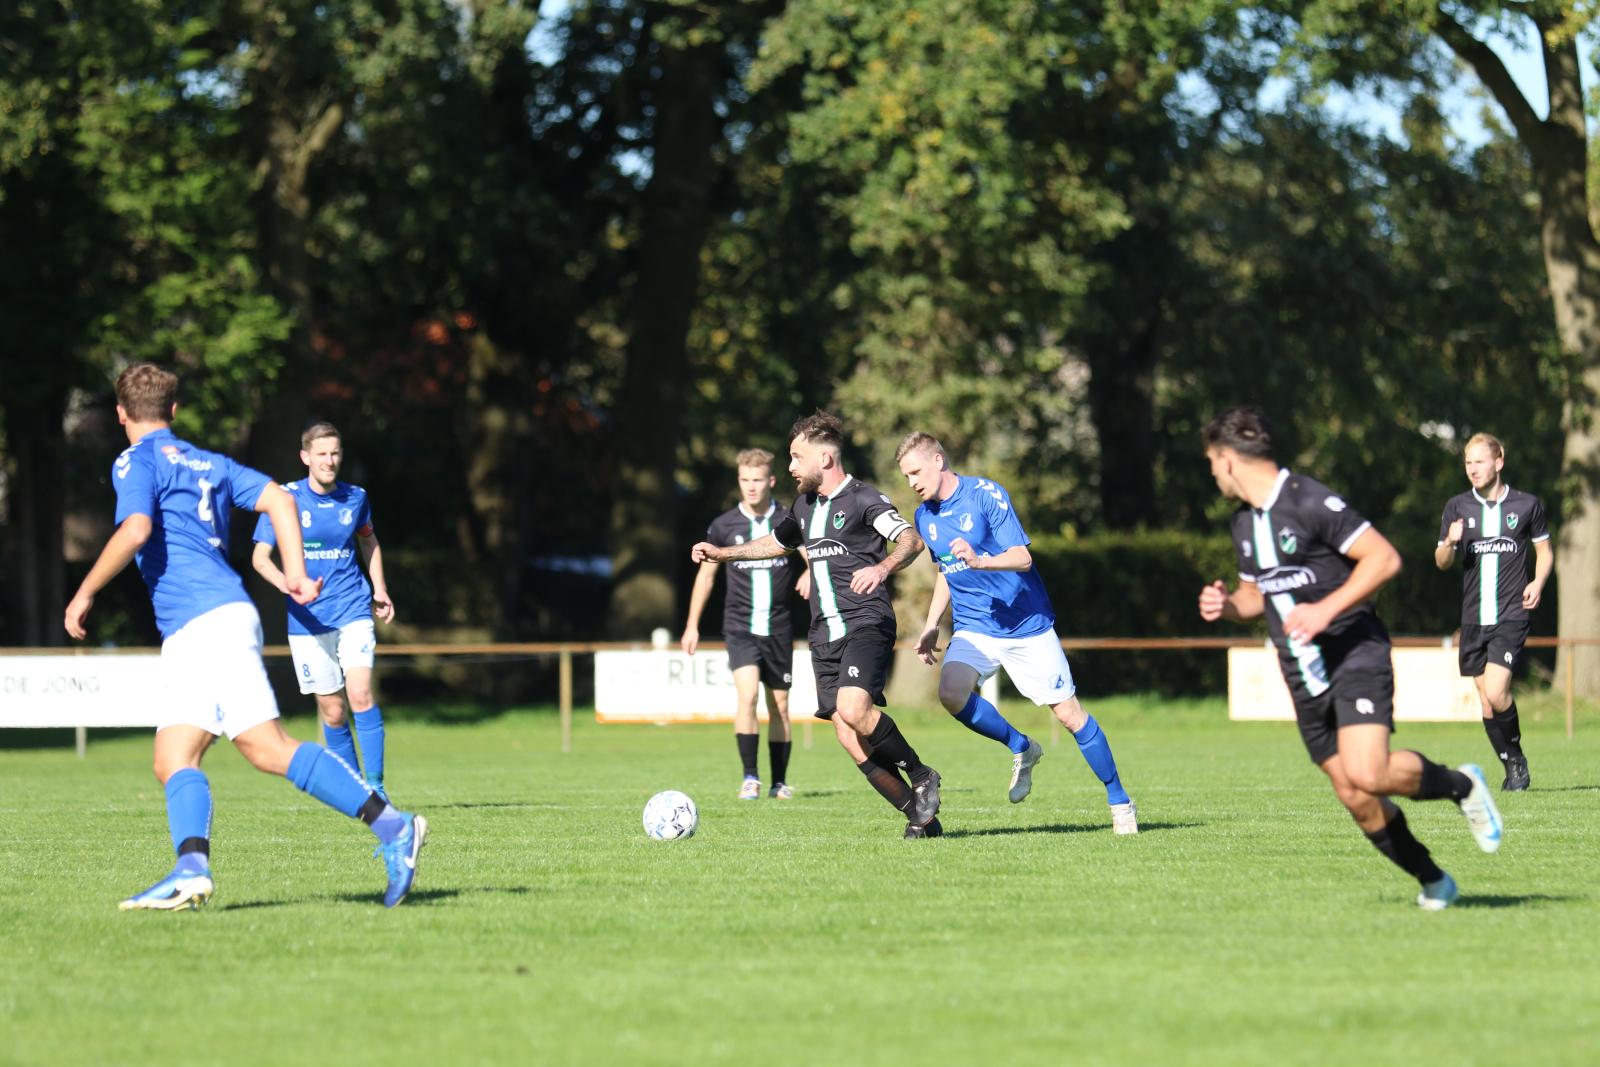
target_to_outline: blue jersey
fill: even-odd
[[[949,547],[955,539],[965,539],[979,556],[997,556],[1009,548],[1030,543],[1012,507],[1007,491],[995,482],[973,477],[959,477],[957,489],[947,500],[919,505],[914,518],[917,529],[950,588],[954,630],[1005,638],[1029,637],[1053,629],[1054,613],[1036,566],[1024,572],[975,570],[954,556]]]
[[[372,521],[366,491],[361,487],[337,481],[331,492],[319,495],[304,480],[283,485],[294,499],[301,523],[307,576],[325,580],[320,596],[309,605],[301,605],[286,597],[288,608],[288,634],[315,634],[333,631],[352,621],[371,618],[371,589],[357,561],[356,537],[372,535]],[[275,546],[276,535],[267,516],[263,515],[256,528],[254,541]]]
[[[226,560],[229,521],[232,508],[252,509],[271,478],[219,454],[201,450],[164,428],[148,434],[122,452],[114,463],[112,481],[117,497],[115,520],[118,525],[139,513],[152,519],[152,534],[136,555],[136,563],[149,589],[158,628],[165,639],[202,614],[229,603],[250,601],[240,578]]]

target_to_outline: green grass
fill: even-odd
[[[1493,857],[1477,852],[1452,804],[1408,805],[1412,826],[1464,888],[1461,905],[1436,915],[1412,907],[1416,887],[1362,840],[1285,724],[1227,724],[1220,703],[1097,702],[1145,830],[1132,840],[1110,835],[1103,795],[1068,738],[1048,751],[1026,805],[1005,803],[1006,753],[935,714],[903,714],[907,735],[945,775],[945,839],[912,843],[823,729],[794,757],[795,802],[737,802],[737,760],[727,727],[577,727],[574,754],[561,755],[555,717],[527,711],[472,726],[391,724],[391,782],[397,797],[431,818],[418,890],[396,911],[381,908],[382,872],[366,832],[218,747],[206,764],[216,792],[216,899],[199,914],[118,913],[114,902],[165,873],[170,861],[162,795],[148,771],[148,737],[92,740],[86,762],[66,750],[0,748],[0,1062],[26,1064],[312,1063],[747,1064],[993,1064],[1594,1064],[1600,1057],[1595,961],[1600,873],[1600,721],[1590,712],[1568,743],[1551,697],[1523,700],[1535,791],[1506,798],[1507,844]],[[684,788],[701,804],[701,832],[685,843],[648,842],[638,820],[645,798],[666,787]],[[1466,726],[1409,726],[1395,740],[1452,763],[1489,757],[1482,731]],[[1049,738],[1041,712],[1011,706],[1014,721]]]

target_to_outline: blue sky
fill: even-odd
[[[1462,66],[1454,87],[1445,95],[1444,108],[1456,133],[1468,147],[1483,144],[1489,137],[1483,118],[1486,108],[1503,127],[1509,123],[1470,70]],[[1488,39],[1491,46],[1498,53],[1536,112],[1542,116],[1547,112],[1543,66],[1530,25],[1524,33],[1512,36],[1496,35]],[[1372,94],[1335,91],[1329,93],[1326,106],[1332,111],[1397,139],[1401,135],[1399,110]],[[531,53],[545,62],[556,57],[557,43],[548,32],[548,21],[570,7],[570,0],[540,0],[540,24],[527,41]],[[1582,69],[1586,93],[1594,89],[1596,81],[1592,40],[1581,44],[1584,58]]]

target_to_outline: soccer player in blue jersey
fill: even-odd
[[[116,529],[65,611],[64,627],[75,640],[86,638],[85,622],[98,592],[133,560],[146,580],[162,640],[161,661],[169,710],[154,739],[154,772],[165,789],[170,833],[177,860],[171,874],[121,903],[121,909],[185,910],[200,907],[214,892],[210,863],[212,803],[209,783],[199,764],[216,736],[226,734],[249,762],[260,770],[287,777],[296,787],[350,817],[361,818],[377,837],[388,875],[385,906],[397,906],[411,889],[427,828],[425,818],[392,808],[336,755],[315,744],[295,742],[284,732],[261,658],[260,618],[226,557],[230,513],[236,507],[269,515],[285,552],[285,588],[299,605],[315,601],[321,584],[305,575],[299,526],[292,498],[263,474],[175,437],[170,427],[178,385],[176,375],[147,362],[124,369],[116,383],[118,417],[131,444],[116,459],[111,476],[117,498]]]
[[[1029,542],[1004,488],[991,480],[955,474],[939,440],[921,431],[908,434],[897,448],[896,459],[909,484],[922,500],[913,519],[939,573],[917,650],[924,663],[934,664],[941,620],[948,606],[953,612],[953,634],[941,668],[939,694],[945,708],[972,731],[1006,745],[1013,755],[1009,800],[1018,804],[1030,794],[1032,771],[1044,753],[1038,743],[1015,729],[978,691],[980,684],[1002,667],[1020,692],[1038,705],[1047,706],[1072,733],[1087,764],[1105,786],[1115,834],[1134,834],[1138,831],[1136,807],[1123,786],[1108,742],[1095,719],[1078,702],[1070,668],[1055,632],[1053,608],[1028,549]]]
[[[373,671],[376,640],[374,617],[388,624],[394,618],[394,606],[387,591],[381,553],[365,489],[337,480],[343,458],[341,433],[331,422],[316,422],[302,433],[300,459],[307,469],[306,478],[283,485],[296,505],[307,575],[323,582],[321,595],[310,605],[288,598],[288,641],[301,694],[315,696],[327,748],[352,765],[385,800],[385,734],[381,710],[373,698]],[[278,591],[288,593],[284,573],[271,560],[277,538],[268,515],[261,516],[254,532],[253,566]],[[371,576],[370,587],[357,561],[358,552]],[[355,722],[354,739],[347,717],[346,697]]]

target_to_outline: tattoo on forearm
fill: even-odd
[[[886,558],[884,563],[889,573],[894,573],[913,560],[922,547],[922,540],[915,531],[908,528],[902,532],[896,540],[894,549]]]

